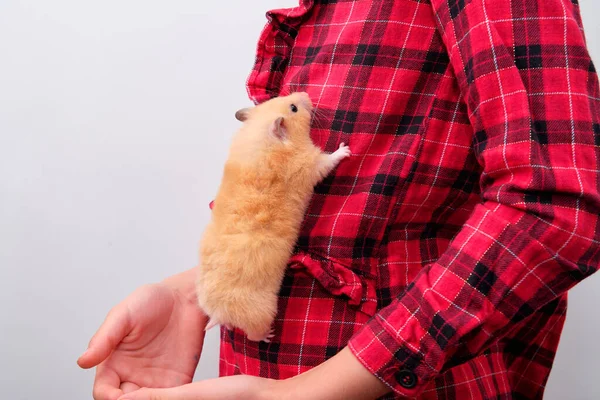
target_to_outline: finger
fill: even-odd
[[[121,382],[120,389],[121,389],[123,393],[127,394],[140,389],[140,385],[139,387],[137,384],[130,382],[123,382],[122,384]]]
[[[130,323],[126,307],[117,307],[110,312],[103,323],[90,341],[88,348],[80,357],[77,362],[80,367],[86,369],[96,366],[106,359],[114,349],[131,330]]]
[[[93,396],[94,400],[116,400],[123,395],[123,391],[119,387],[121,382],[119,377],[115,371],[100,365],[97,369],[96,375],[93,388]]]

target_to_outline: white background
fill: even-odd
[[[264,13],[267,9],[297,5],[297,0],[176,1],[108,0],[98,2],[75,0],[0,0],[0,400],[90,399],[93,371],[80,371],[75,362],[109,309],[140,284],[157,281],[195,265],[197,243],[209,213],[208,204],[216,190],[229,140],[238,123],[232,116],[237,108],[249,105],[244,84],[253,63],[257,39],[265,21]],[[551,400],[600,399],[600,342],[600,274],[579,285],[572,292],[567,324],[545,398]],[[580,0],[589,47],[594,59],[600,62],[600,5],[594,0]],[[196,379],[217,376],[218,347],[217,330],[209,332]]]

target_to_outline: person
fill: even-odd
[[[259,39],[256,62],[246,84],[253,103],[295,91],[307,91],[319,111],[311,136],[326,151],[334,151],[341,141],[349,144],[353,155],[315,190],[280,292],[279,307],[271,343],[251,342],[240,331],[221,328],[220,378],[191,383],[201,350],[206,319],[196,307],[193,269],[136,291],[110,312],[78,362],[83,369],[97,366],[93,397],[98,400],[185,399],[541,399],[564,324],[568,290],[595,272],[600,261],[600,98],[597,74],[587,49],[577,0],[473,0],[325,1],[301,0],[297,7],[268,11],[268,22]]]

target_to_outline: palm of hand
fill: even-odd
[[[114,325],[121,327],[124,337],[112,339],[117,343],[113,351],[98,367],[96,378],[95,398],[104,399],[112,399],[141,387],[173,387],[191,382],[198,362],[204,336],[203,325],[204,316],[195,304],[184,298],[175,291],[163,284],[146,286],[133,293],[124,304],[124,308],[110,312],[119,315],[108,316],[107,321],[119,319]],[[113,332],[108,335],[123,336]]]

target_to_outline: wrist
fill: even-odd
[[[160,282],[173,290],[178,294],[184,299],[192,303],[197,304],[196,285],[196,268],[192,268],[183,272],[169,277]]]

